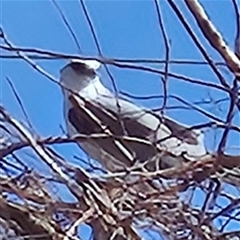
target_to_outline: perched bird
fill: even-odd
[[[173,167],[177,167],[185,161],[196,160],[205,155],[206,151],[203,141],[203,133],[199,130],[191,130],[177,122],[165,116],[161,116],[148,109],[138,106],[131,102],[116,96],[101,83],[100,76],[97,71],[100,67],[100,62],[93,60],[86,60],[72,59],[66,66],[61,69],[60,81],[64,97],[64,115],[66,122],[68,133],[70,137],[77,134],[84,134],[88,136],[92,136],[98,134],[103,134],[103,137],[90,137],[78,143],[89,156],[98,161],[109,171],[117,171],[126,169],[140,163],[146,164],[149,169]]]

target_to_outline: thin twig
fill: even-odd
[[[62,10],[61,9],[56,0],[52,0],[53,3],[55,7],[59,13],[61,17],[62,21],[63,19],[64,24],[67,28],[70,33],[70,34],[72,37],[79,51],[79,53],[82,53],[82,49],[76,35],[71,27],[71,26]]]
[[[6,79],[11,89],[12,90],[15,97],[21,109],[28,124],[28,125],[33,132],[34,130],[34,129],[31,123],[27,113],[23,104],[20,97],[19,96],[11,80],[7,77],[6,78]]]
[[[155,6],[157,13],[158,21],[161,32],[163,36],[165,48],[165,68],[164,72],[165,72],[163,79],[163,93],[164,99],[163,97],[162,111],[163,109],[163,112],[167,105],[167,86],[169,67],[169,61],[170,49],[169,42],[166,31],[164,26],[163,19],[162,19],[160,7],[158,3],[158,0],[154,0]]]

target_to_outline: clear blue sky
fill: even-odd
[[[164,59],[165,52],[162,34],[159,29],[154,1],[109,1],[95,1],[87,0],[86,4],[97,34],[104,56],[120,58],[143,58]],[[24,120],[23,115],[5,79],[9,76],[21,98],[36,132],[45,137],[61,134],[60,124],[64,126],[62,111],[62,95],[58,86],[39,74],[23,61],[15,60],[1,60],[1,72],[1,102],[16,118]],[[70,35],[63,23],[58,12],[51,1],[15,1],[3,0],[1,4],[1,17],[0,21],[7,36],[14,45],[25,47],[41,48],[59,52],[75,54],[79,52]],[[160,4],[167,33],[171,42],[170,59],[182,59],[203,60],[202,56],[166,2],[161,0]],[[118,87],[122,91],[141,96],[162,94],[162,86],[160,76],[147,73],[110,67]],[[57,1],[78,37],[84,55],[97,57],[97,51],[79,1]],[[201,1],[211,17],[211,19],[220,30],[228,44],[233,48],[235,33],[235,19],[231,1],[206,1]],[[192,85],[173,79],[169,79],[169,92],[179,96],[190,102],[209,99],[209,94],[214,100],[226,96],[220,92],[196,85]],[[211,82],[217,83],[217,79],[208,67],[204,67],[185,65],[171,65],[171,71]],[[206,122],[207,118],[198,113],[180,110],[169,110],[166,114],[186,124],[195,124]],[[66,62],[62,60],[46,61],[37,61],[41,66],[57,78],[59,77],[59,70]],[[212,57],[219,60],[221,58],[209,46],[199,32],[191,16],[186,10],[183,2],[177,1],[187,18],[191,20],[195,29]],[[72,155],[81,154],[77,146],[55,147],[70,159]],[[205,110],[224,118],[227,105],[222,104],[222,112],[212,106],[205,106]],[[148,107],[161,107],[161,99],[152,101],[137,101],[138,104],[142,104]],[[206,143],[209,149],[215,148],[218,144],[214,140],[214,135],[212,131],[208,136]],[[232,134],[227,145],[236,147],[239,143],[238,134]],[[111,82],[106,73],[102,71],[103,82],[110,88],[112,88]],[[231,75],[224,73],[228,81],[232,80]],[[36,165],[32,158],[28,164]],[[169,101],[169,105],[178,103],[175,101]],[[163,65],[156,65],[159,69],[163,69]],[[235,124],[240,119],[235,118]]]

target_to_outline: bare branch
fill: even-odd
[[[201,6],[197,0],[185,0],[186,3],[196,20],[200,29],[201,29],[204,35],[214,49],[218,51],[221,55],[225,61],[231,71],[237,76],[239,76],[240,72],[240,61],[238,57],[236,55],[228,46],[225,42],[219,31],[216,28],[210,20],[202,6]]]

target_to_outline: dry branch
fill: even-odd
[[[230,70],[237,76],[239,77],[240,75],[240,61],[236,54],[230,49],[224,40],[221,34],[220,33],[211,21],[210,19],[203,8],[197,0],[185,0],[186,3],[196,20],[200,29],[201,29],[204,35],[214,49],[218,51],[221,55],[225,61]]]

